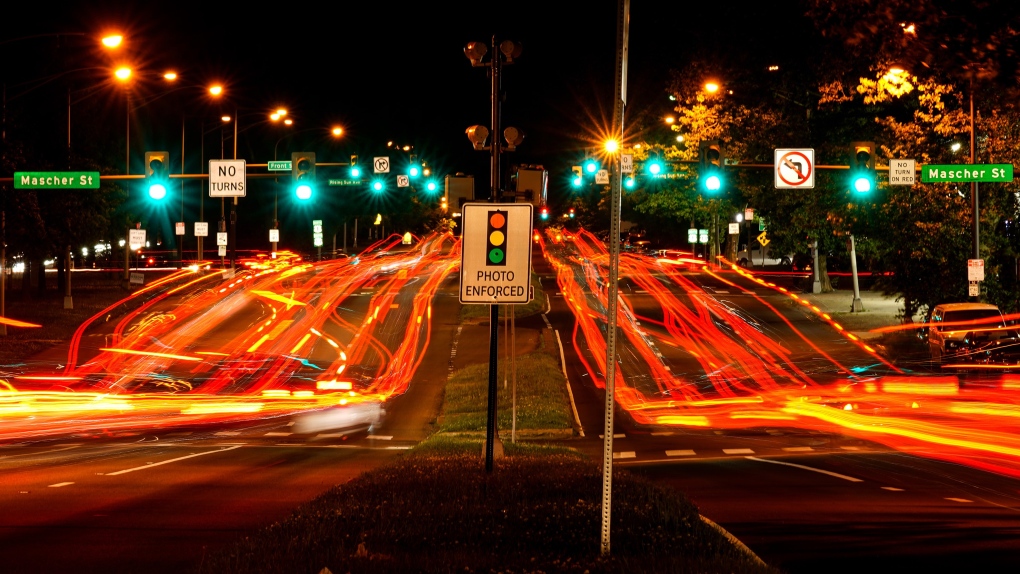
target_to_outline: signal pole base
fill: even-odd
[[[855,297],[852,302],[851,312],[861,312],[864,310],[862,301],[859,297]]]
[[[65,296],[63,302],[63,308],[66,309],[73,309],[73,298],[70,296]]]

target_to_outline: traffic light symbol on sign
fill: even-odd
[[[487,228],[486,266],[505,266],[507,257],[507,212],[499,210],[488,211]]]

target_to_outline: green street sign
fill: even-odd
[[[1013,164],[970,164],[968,165],[923,165],[921,171],[921,183],[949,182],[1013,182]]]
[[[328,179],[328,186],[353,186],[361,184],[361,180],[343,179]]]
[[[14,172],[14,189],[98,189],[100,185],[100,172]]]
[[[292,161],[268,161],[268,171],[292,171]]]

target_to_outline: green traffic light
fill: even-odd
[[[377,180],[372,182],[371,187],[375,192],[380,192],[382,191],[384,187],[382,182]]]
[[[148,193],[151,199],[156,200],[160,200],[164,199],[167,193],[166,188],[162,183],[152,183],[148,189]]]
[[[360,178],[361,174],[361,169],[356,166],[352,166],[350,169],[350,174],[351,178],[355,179]]]
[[[708,191],[718,191],[721,187],[721,178],[717,175],[712,175],[707,176],[704,183],[705,187]]]
[[[584,169],[586,173],[593,174],[597,172],[599,167],[597,162],[593,160],[589,160],[584,163]]]
[[[651,161],[648,166],[648,172],[653,175],[659,175],[663,169],[663,165],[658,161]]]
[[[409,169],[409,176],[412,177],[416,177],[420,175],[420,168],[417,166],[411,166]]]
[[[435,181],[429,181],[426,185],[426,189],[430,192],[432,192],[436,191],[438,186],[437,185]]]
[[[872,191],[872,182],[869,177],[863,176],[859,176],[854,179],[853,186],[855,190],[860,193],[866,193]]]
[[[572,185],[575,187],[581,187],[582,183],[582,178],[579,176],[575,176],[572,181]]]
[[[634,189],[636,185],[636,183],[635,178],[631,176],[626,179],[624,184],[627,189]]]
[[[310,185],[306,184],[302,184],[295,187],[295,192],[298,199],[304,201],[309,200],[312,194],[312,189]]]

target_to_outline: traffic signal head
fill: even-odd
[[[151,199],[156,200],[161,200],[165,198],[169,181],[169,152],[163,151],[151,151],[145,153],[145,178],[147,191]]]
[[[721,144],[720,140],[709,140],[701,142],[700,146],[699,169],[700,180],[704,189],[711,192],[719,191],[722,187],[723,167],[724,162]]]
[[[543,220],[548,220],[549,216],[549,210],[547,206],[543,205],[540,210],[540,219]]]
[[[361,173],[360,167],[358,165],[358,156],[353,154],[350,157],[350,169],[349,174],[352,179],[360,179]]]
[[[371,184],[371,189],[375,192],[382,192],[385,186],[381,180],[373,180]]]
[[[583,165],[584,172],[588,174],[594,174],[599,170],[599,165],[597,161],[593,159],[587,159]]]
[[[647,170],[652,176],[656,176],[664,172],[664,166],[661,160],[657,157],[654,156],[649,158],[647,165]]]
[[[583,169],[581,165],[572,166],[572,174],[571,183],[573,187],[577,188],[581,187],[583,180]]]
[[[634,177],[632,176],[628,176],[624,181],[624,186],[628,189],[634,189],[636,186],[636,181]]]
[[[426,183],[426,188],[430,193],[434,193],[438,188],[438,186],[436,182],[432,180],[431,180]]]
[[[315,181],[315,154],[312,152],[292,152],[292,176],[295,192],[299,200],[307,200],[311,197]]]
[[[570,208],[568,214],[569,214],[569,218],[572,219],[575,217],[575,210],[574,208]]]
[[[875,188],[875,144],[872,142],[855,142],[851,144],[850,175],[851,188],[856,192],[861,193],[869,193]]]
[[[418,177],[421,173],[421,167],[417,160],[416,155],[411,154],[409,162],[408,173],[409,177]]]
[[[507,211],[499,210],[488,210],[487,227],[487,233],[486,266],[505,266],[507,255]]]

